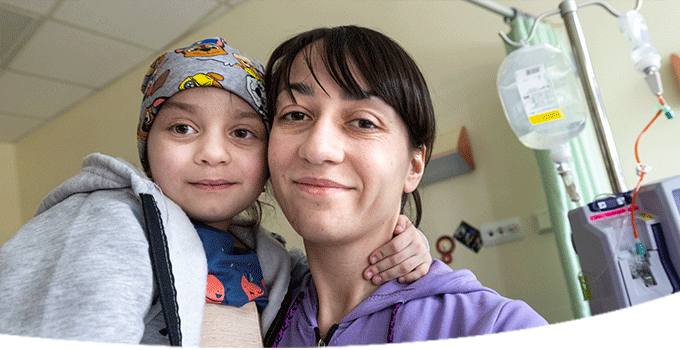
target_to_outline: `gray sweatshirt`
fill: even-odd
[[[206,291],[207,263],[202,244],[191,221],[177,205],[161,193],[160,189],[137,168],[121,160],[93,153],[84,159],[82,171],[52,191],[41,204],[35,217],[20,229],[0,250],[0,333],[49,338],[122,343],[169,344],[164,332],[165,326],[151,265],[140,194],[149,194],[153,196],[164,228],[183,345],[198,346]],[[269,304],[261,314],[261,327],[264,334],[278,311],[290,281],[291,266],[298,268],[306,263],[299,254],[290,255],[278,237],[262,229],[255,231],[238,223],[229,230],[258,254],[269,296]]]

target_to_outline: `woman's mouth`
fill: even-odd
[[[334,193],[343,192],[351,189],[351,188],[342,184],[328,179],[324,179],[308,177],[304,177],[293,181],[294,184],[303,191],[311,194],[318,195],[329,195]]]

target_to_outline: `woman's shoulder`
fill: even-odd
[[[401,308],[401,319],[405,324],[417,319],[419,324],[408,331],[416,340],[423,334],[439,333],[438,339],[496,333],[547,325],[546,320],[542,317],[525,302],[508,298],[500,295],[492,289],[484,287],[479,282],[470,284],[471,286],[434,293],[409,300]]]

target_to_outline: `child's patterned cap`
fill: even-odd
[[[141,163],[145,171],[149,172],[146,150],[146,144],[149,131],[157,113],[164,102],[178,92],[182,90],[195,87],[208,86],[222,88],[240,97],[252,106],[261,116],[268,129],[270,124],[266,117],[265,108],[266,104],[263,80],[263,66],[257,61],[249,58],[237,50],[227,45],[224,39],[217,37],[197,42],[188,47],[172,50],[158,57],[151,65],[144,78],[141,89],[144,94],[141,107],[140,119],[137,130],[138,149]]]

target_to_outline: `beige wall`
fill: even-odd
[[[22,224],[20,213],[20,197],[19,193],[16,148],[15,144],[0,143],[0,164],[3,164],[0,168],[0,180],[2,196],[0,202],[0,245],[10,238]]]
[[[223,36],[230,44],[264,62],[276,44],[295,33],[320,26],[356,24],[380,30],[395,39],[411,53],[422,69],[432,92],[440,132],[435,151],[453,147],[459,126],[465,125],[469,132],[477,167],[474,172],[428,186],[423,190],[425,213],[421,228],[428,237],[434,258],[440,258],[433,246],[440,235],[451,235],[462,219],[476,226],[512,217],[521,217],[524,240],[499,246],[483,248],[478,255],[461,245],[454,252],[452,268],[470,268],[484,284],[507,296],[525,300],[552,323],[572,319],[566,287],[552,234],[538,234],[531,214],[547,208],[533,151],[521,145],[506,122],[495,87],[496,73],[506,54],[497,32],[508,30],[501,17],[464,1],[268,1],[250,0],[202,30],[177,44],[182,45],[213,35]],[[8,225],[29,220],[42,198],[54,187],[77,172],[83,155],[100,152],[136,161],[135,130],[140,100],[139,86],[147,64],[86,101],[56,121],[14,145],[0,145],[0,161],[17,162],[17,175],[9,174],[10,193],[21,193],[21,212],[1,206],[3,236],[6,231],[4,215],[9,215]],[[629,44],[619,33],[613,18],[599,7],[589,7],[579,11],[605,108],[607,112],[629,189],[635,186],[633,145],[638,134],[656,112],[655,100],[650,94],[641,76],[632,67],[629,57]],[[653,42],[663,57],[662,77],[667,91],[664,95],[669,104],[680,112],[680,95],[668,66],[668,56],[680,47],[677,20],[680,10],[673,0],[644,1],[642,12],[650,28]],[[641,160],[654,168],[646,178],[649,182],[680,173],[680,157],[677,137],[680,133],[680,122],[661,119],[644,136],[640,145]],[[269,216],[264,226],[286,236],[294,247],[302,244],[278,209]],[[534,14],[557,8],[559,1],[497,1]],[[633,0],[607,1],[622,12],[634,6]],[[553,15],[548,21],[559,25],[561,18]],[[17,208],[20,199],[11,197],[9,202]]]

